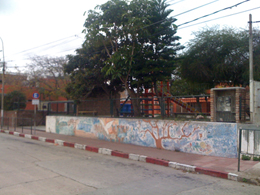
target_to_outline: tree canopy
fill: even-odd
[[[102,73],[102,68],[105,66],[104,61],[108,58],[104,53],[100,53],[100,48],[95,45],[85,44],[81,49],[77,49],[77,55],[73,56],[74,55],[68,55],[68,63],[65,67],[65,71],[70,75],[71,82],[66,86],[66,91],[74,100],[79,101],[87,98],[89,95],[96,96],[101,95],[99,94],[104,93],[110,98],[115,97],[113,96],[123,88],[120,85],[118,80],[113,80],[103,72]],[[95,91],[95,94],[92,92]]]
[[[190,41],[187,48],[182,57],[182,62],[180,67],[181,77],[191,82],[207,83],[214,87],[215,84],[224,83],[231,85],[244,85],[248,84],[249,51],[248,42],[249,39],[248,30],[228,28],[220,29],[217,27],[213,27],[204,29],[195,33],[194,32],[195,38]],[[259,63],[260,53],[260,43],[259,45],[260,37],[260,31],[256,29],[254,31],[254,56],[255,64]],[[259,80],[259,70],[255,65],[255,79]]]
[[[69,56],[69,62],[65,70],[71,75],[71,83],[66,90],[75,97],[79,98],[81,92],[84,96],[98,83],[101,85],[110,85],[110,90],[120,86],[125,88],[132,99],[134,110],[136,116],[140,114],[139,100],[134,100],[134,98],[139,98],[144,87],[156,86],[157,81],[162,81],[170,78],[175,68],[174,63],[174,59],[178,50],[183,49],[177,41],[181,38],[176,35],[177,27],[174,25],[175,19],[169,16],[172,10],[167,9],[168,6],[165,0],[133,0],[129,2],[125,0],[111,0],[106,3],[96,7],[95,10],[89,11],[84,25],[86,34],[86,39],[81,49],[77,50],[77,56]],[[87,82],[88,86],[82,85],[81,79]]]
[[[6,110],[14,110],[25,109],[26,105],[27,98],[26,98],[25,94],[20,91],[13,91],[7,94],[6,95],[4,99],[4,105],[5,103],[4,108]]]

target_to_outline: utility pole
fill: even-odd
[[[5,66],[4,51],[4,46],[2,38],[0,37],[2,44],[3,60],[3,65],[2,80],[2,90],[1,105],[1,129],[3,128],[4,122],[4,78]]]
[[[250,120],[253,124],[255,122],[254,119],[254,86],[253,69],[253,42],[252,25],[252,16],[253,15],[249,14],[249,73],[250,95]]]

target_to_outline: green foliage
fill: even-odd
[[[253,157],[253,161],[260,161],[260,156],[258,157]]]
[[[207,28],[195,33],[194,32],[195,38],[189,42],[188,47],[182,57],[182,62],[180,67],[181,77],[192,82],[207,83],[213,86],[220,83],[226,83],[232,85],[237,85],[241,84],[244,85],[248,84],[249,49],[248,46],[248,30],[240,30],[229,28],[220,29],[216,27],[212,28]],[[260,53],[260,30],[256,29],[254,31],[254,56],[255,64],[259,63]],[[255,67],[255,79],[259,81],[260,75],[259,67]]]
[[[86,40],[81,49],[77,50],[77,56],[69,56],[69,62],[65,70],[70,74],[72,82],[67,86],[67,91],[74,98],[80,99],[86,97],[97,85],[107,90],[108,94],[124,87],[128,90],[129,95],[133,98],[137,98],[144,87],[150,87],[152,83],[156,84],[157,81],[162,81],[170,78],[175,68],[174,63],[176,52],[183,48],[177,42],[180,38],[176,35],[176,27],[173,23],[177,20],[169,16],[172,10],[167,9],[168,6],[165,0],[134,0],[130,1],[122,0],[111,0],[103,4],[88,12],[84,25],[85,29],[82,31],[86,33]],[[138,112],[138,105],[134,104],[134,110]]]
[[[246,155],[242,155],[242,160],[251,160],[251,157]]]
[[[245,178],[243,178],[242,180],[243,182],[247,182],[249,181]]]
[[[25,109],[26,105],[26,100],[27,102],[25,94],[20,91],[13,91],[9,93],[4,96],[4,110],[14,110]]]
[[[123,90],[118,80],[111,80],[109,76],[105,75],[101,70],[105,65],[103,60],[107,58],[103,53],[99,53],[100,47],[94,45],[84,44],[82,48],[77,50],[77,55],[73,56],[71,55],[67,56],[68,58],[68,62],[65,66],[65,70],[70,76],[71,82],[67,84],[66,89],[67,92],[74,100],[79,101],[85,99],[91,95],[98,96],[104,93],[109,97],[114,96],[117,92]]]
[[[178,96],[193,95],[197,95],[206,94],[206,90],[211,88],[210,87],[208,84],[202,83],[191,82],[184,79],[176,78],[178,79],[172,80],[171,85],[171,94],[174,96]]]

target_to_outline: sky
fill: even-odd
[[[30,62],[30,58],[36,55],[41,56],[59,57],[71,54],[75,54],[75,49],[80,48],[84,40],[84,34],[82,34],[83,26],[86,16],[82,16],[84,12],[95,8],[95,6],[107,2],[107,0],[15,0],[0,0],[0,35],[4,44],[4,53],[6,64],[7,72],[15,72],[17,67],[20,71],[24,72]],[[206,27],[210,27],[218,25],[222,28],[226,26],[231,26],[237,28],[248,28],[249,14],[252,14],[253,21],[260,21],[260,0],[166,0],[170,4],[169,9],[173,9],[171,16],[176,16],[177,21],[174,23],[180,26],[176,34],[181,37],[180,43],[186,45],[189,40],[193,38],[192,33],[200,30]],[[245,3],[232,8],[198,20],[185,25],[181,25],[184,23],[200,17],[237,4],[241,2]],[[189,10],[208,3],[212,3],[187,13],[182,13]],[[3,48],[0,42],[0,58],[2,62]],[[254,23],[253,27],[260,27],[260,23]],[[229,17],[224,17],[231,14],[237,14]],[[212,19],[223,17],[224,18],[215,20]],[[250,11],[245,10],[255,9]]]

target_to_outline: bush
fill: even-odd
[[[246,155],[242,155],[242,160],[251,160],[251,157]]]
[[[253,157],[253,161],[260,161],[260,156],[258,157]]]

